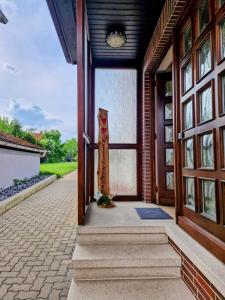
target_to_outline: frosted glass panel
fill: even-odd
[[[109,157],[110,179],[110,191],[112,194],[123,195],[137,195],[137,186],[136,167],[137,161],[136,150],[109,150]],[[97,176],[98,156],[98,152],[99,151],[95,150],[95,193],[97,190]]]
[[[137,77],[136,70],[118,70],[96,69],[95,104],[95,142],[97,142],[98,136],[98,128],[97,115],[99,107],[108,110],[109,126],[109,143],[136,143],[137,102],[136,75]]]

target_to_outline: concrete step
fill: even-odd
[[[100,227],[79,226],[77,229],[77,242],[80,244],[114,244],[121,243],[125,244],[156,243],[168,243],[168,238],[166,234],[164,226],[150,226],[146,227],[140,226],[133,226],[135,227],[130,226],[116,227],[118,226],[112,227]]]
[[[195,298],[182,280],[183,279],[173,279],[151,280],[146,279],[144,280],[130,280],[92,281],[72,281],[67,300],[134,300],[194,300]]]
[[[94,245],[90,244],[76,244],[75,251],[72,260],[72,267],[74,271],[74,280],[80,280],[119,279],[123,279],[127,278],[131,279],[144,278],[180,278],[180,271],[181,261],[180,257],[172,248],[169,244],[127,244],[129,245],[121,244],[98,244]]]

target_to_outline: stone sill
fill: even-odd
[[[49,177],[24,190],[0,202],[0,215],[4,214],[6,212],[30,196],[44,188],[53,182],[57,179],[57,175],[53,175]]]
[[[177,225],[175,224],[169,224],[165,226],[166,232],[168,236],[173,242],[187,257],[201,272],[213,285],[225,298],[225,264],[218,259],[212,254],[208,251],[190,236]]]

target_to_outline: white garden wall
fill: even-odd
[[[20,151],[9,149],[0,148],[0,188],[5,188],[13,185],[13,179],[19,179],[30,178],[34,176],[39,174],[40,164],[40,155],[35,153]]]

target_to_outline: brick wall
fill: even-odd
[[[197,299],[202,300],[223,300],[225,299],[216,289],[212,284],[201,272],[187,257],[177,246],[169,237],[169,242],[170,244],[176,251],[181,257],[182,261],[181,274],[184,281],[189,288]]]
[[[144,85],[143,86],[143,94],[142,117],[142,190],[143,200],[150,203],[153,199],[153,187],[154,167],[153,163],[154,159],[154,146],[153,148],[154,142],[153,132],[154,118],[154,108],[153,104],[154,98],[154,93],[153,78],[147,70],[143,76]]]

